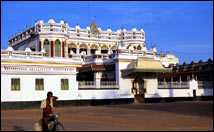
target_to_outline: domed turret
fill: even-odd
[[[134,27],[133,29],[132,27],[132,31],[135,32],[138,30]]]
[[[143,46],[142,51],[147,51],[147,49],[148,48],[144,47]]]
[[[144,32],[143,26],[140,31],[143,32]]]
[[[76,29],[80,29],[80,26],[78,24],[77,22]]]
[[[68,27],[69,27],[68,23],[66,22],[68,21],[65,21],[65,25]]]
[[[156,47],[153,47],[152,50],[153,52],[157,52],[157,51]]]
[[[50,18],[48,22],[50,24],[54,24],[56,22],[52,19],[54,18]]]
[[[121,32],[121,30],[117,30],[117,34],[120,34]]]
[[[88,30],[90,30],[90,26],[89,25],[85,28]]]
[[[6,49],[9,51],[14,51],[14,49],[10,46]]]
[[[29,47],[29,45],[25,50],[25,52],[32,52],[32,51]]]
[[[42,24],[43,24],[43,20],[40,20],[39,23]]]
[[[98,31],[101,31],[101,27],[99,25],[98,27]]]
[[[64,20],[62,19],[61,18],[60,24],[63,25],[64,24]]]
[[[107,30],[108,33],[112,32],[111,28],[109,26]]]

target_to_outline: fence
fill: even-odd
[[[119,85],[116,85],[118,84],[114,81],[102,81],[101,80],[100,85],[96,85],[94,81],[79,81],[78,83],[78,87],[81,91],[81,89],[87,90],[85,89],[119,89]]]
[[[198,81],[198,88],[201,89],[213,89],[213,82],[211,81]]]
[[[158,89],[189,89],[190,87],[189,82],[158,82]]]

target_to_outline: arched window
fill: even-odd
[[[76,55],[76,48],[77,48],[76,44],[72,43],[68,46],[68,54],[70,54],[71,49]]]
[[[141,50],[141,46],[139,44],[137,47],[137,50]]]
[[[107,45],[103,45],[101,48],[101,53],[108,53],[108,46]]]
[[[50,44],[48,40],[45,40],[43,44],[43,47],[45,51],[46,56],[48,56],[49,58],[50,54]]]
[[[130,49],[128,48],[132,45],[130,44],[129,44],[126,49]]]
[[[61,45],[59,40],[56,40],[55,43],[55,57],[61,57]]]
[[[115,55],[116,51],[116,45],[115,45],[111,47],[111,49]]]
[[[87,55],[87,48],[86,44],[82,44],[80,45],[80,49],[79,53],[81,54],[82,51],[85,51]]]
[[[90,47],[91,51],[90,49],[91,54],[94,54],[95,52],[98,48],[99,47],[95,44],[91,45]]]

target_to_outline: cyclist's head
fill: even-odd
[[[47,97],[49,97],[53,96],[53,94],[50,90],[47,94]]]

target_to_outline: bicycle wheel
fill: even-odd
[[[64,126],[60,123],[59,122],[56,126],[55,131],[65,131]]]

